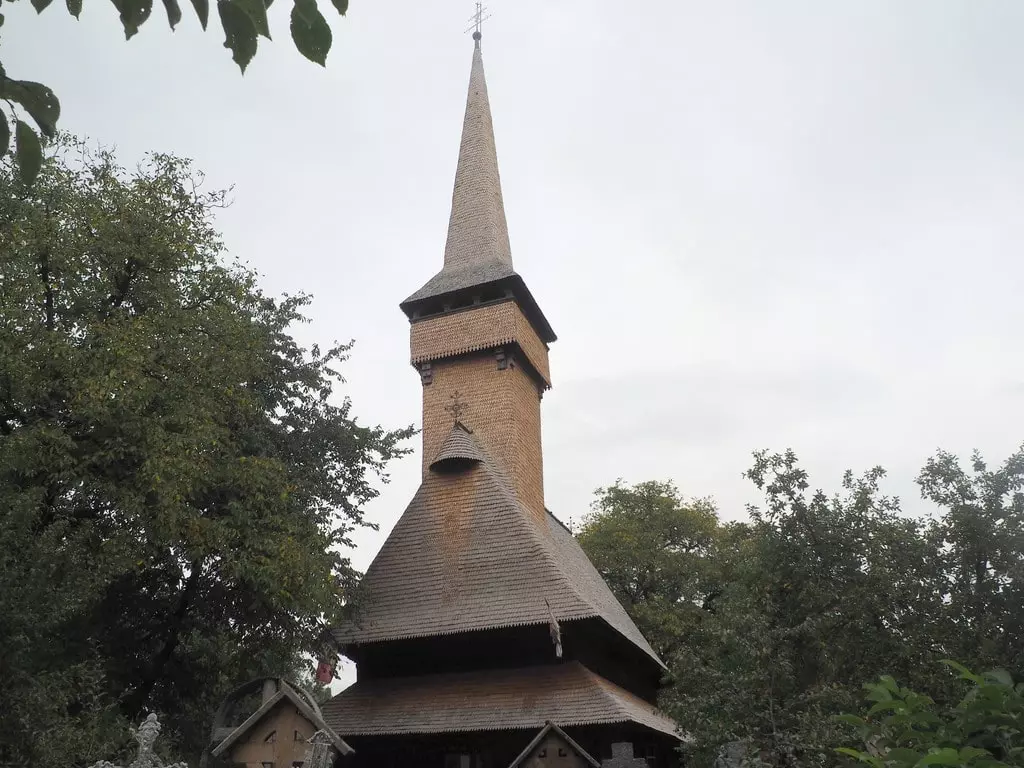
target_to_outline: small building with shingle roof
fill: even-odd
[[[544,504],[540,404],[551,383],[548,353],[555,334],[523,280],[513,269],[479,37],[476,33],[464,123],[442,270],[400,305],[411,322],[411,362],[420,375],[423,397],[423,479],[420,487],[366,573],[353,619],[333,630],[340,651],[357,663],[358,681],[323,706],[324,722],[355,749],[347,764],[371,767],[501,768],[526,759],[538,738],[568,739],[583,765],[611,757],[611,744],[628,742],[656,768],[676,765],[676,725],[654,707],[664,665],[565,526]]]
[[[309,750],[310,740],[319,734],[335,756],[352,754],[352,749],[325,721],[316,699],[300,687],[282,678],[259,678],[238,687],[224,699],[216,715],[212,732],[209,755],[221,764],[246,768],[294,768],[302,765]],[[233,722],[240,706],[254,695],[261,696],[258,705],[239,722]]]

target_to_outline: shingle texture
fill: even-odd
[[[466,108],[444,257],[444,269],[406,301],[413,301],[514,276],[507,224],[503,203],[491,114],[480,49],[475,46],[473,56]]]
[[[357,682],[324,705],[324,719],[335,731],[344,736],[493,731],[541,728],[549,721],[563,727],[631,722],[671,735],[677,734],[675,724],[644,701],[587,669],[577,661],[564,664],[523,668],[370,680]]]
[[[484,460],[453,474],[430,471],[363,578],[363,604],[355,620],[334,630],[340,645],[455,633],[507,626],[549,623],[548,603],[558,621],[599,617],[656,661],[657,656],[587,558],[573,536],[549,513],[537,516],[516,498],[506,472],[497,466],[473,435],[463,432],[458,441],[470,440]]]
[[[442,445],[440,450],[431,463],[432,468],[436,467],[449,460],[456,459],[462,459],[476,461],[483,461],[485,457],[471,437],[469,432],[463,425],[456,423],[451,430]]]
[[[413,364],[466,354],[472,352],[492,349],[514,343],[522,349],[529,362],[542,378],[545,386],[551,386],[547,345],[542,341],[515,301],[508,300],[494,304],[484,305],[420,320],[412,324],[410,342],[411,360]]]
[[[464,267],[445,267],[435,275],[422,287],[403,301],[403,305],[453,292],[470,288],[517,275],[511,265],[496,261],[483,261],[485,262],[471,264]]]
[[[429,463],[438,452],[451,429],[453,415],[449,410],[457,393],[465,408],[458,419],[472,430],[475,439],[486,451],[497,467],[506,473],[518,500],[525,505],[540,519],[544,517],[542,438],[541,431],[541,390],[536,379],[522,366],[510,364],[501,370],[493,354],[481,353],[473,356],[438,360],[432,364],[432,383],[422,387],[423,419],[422,426],[423,464],[424,477],[429,470]]]

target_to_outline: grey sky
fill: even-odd
[[[740,475],[755,447],[796,448],[818,483],[834,488],[843,469],[883,464],[893,473],[888,489],[917,504],[912,477],[937,446],[1002,458],[1024,439],[1024,260],[1024,3],[1017,0],[738,1],[614,3],[603,0],[491,0],[484,49],[514,260],[561,338],[552,348],[553,389],[543,403],[548,505],[564,520],[585,514],[593,489],[616,479],[674,478],[688,495],[713,495],[731,518],[756,496]],[[265,44],[242,79],[213,24],[204,38],[190,10],[172,36],[157,4],[152,21],[126,45],[110,4],[90,1],[77,24],[57,2],[38,19],[27,3],[7,6],[3,58],[9,75],[48,82],[63,100],[63,128],[116,145],[127,163],[151,148],[192,156],[214,186],[236,185],[235,205],[219,218],[230,251],[262,272],[269,292],[313,292],[312,323],[297,330],[304,342],[357,338],[347,388],[363,421],[393,425],[419,421],[420,383],[408,363],[408,327],[396,304],[440,268],[471,55],[471,40],[461,33],[472,3],[354,0],[347,21],[330,15],[336,41],[325,71],[299,57],[287,36],[287,0],[272,6],[273,44]],[[394,467],[394,481],[370,512],[383,530],[360,535],[356,563],[365,568],[416,487],[420,463],[412,457]]]

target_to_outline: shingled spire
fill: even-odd
[[[512,259],[501,188],[492,120],[479,40],[475,40],[469,86],[444,259],[445,270],[463,270],[486,265],[503,265],[511,269]]]
[[[514,270],[501,186],[491,112],[481,53],[480,34],[476,32],[460,148],[455,178],[442,270],[402,303],[402,308],[412,320],[474,301],[487,301],[502,296],[514,296],[541,339],[545,344],[557,338],[522,279]]]

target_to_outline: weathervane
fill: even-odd
[[[470,25],[464,32],[473,31],[473,38],[478,44],[482,36],[482,26],[483,22],[492,16],[482,2],[475,2],[475,13],[469,19]]]
[[[452,403],[444,408],[446,411],[452,414],[454,421],[458,422],[461,420],[461,416],[468,410],[468,406],[462,401],[460,392],[456,389],[451,396]]]

